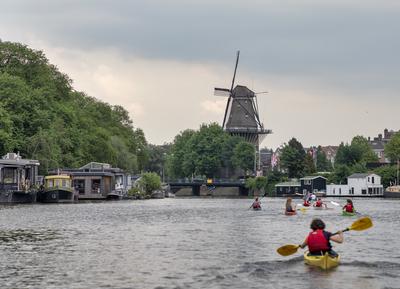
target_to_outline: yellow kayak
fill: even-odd
[[[304,260],[305,264],[322,268],[324,270],[328,270],[339,265],[340,257],[340,256],[335,257],[331,257],[328,253],[325,253],[325,255],[319,256],[309,256],[308,253],[310,252],[305,252],[304,255]]]

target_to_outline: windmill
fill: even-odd
[[[235,80],[240,51],[237,52],[236,62],[232,81],[230,89],[222,88],[214,88],[214,95],[227,96],[228,98],[222,125],[223,129],[232,135],[240,136],[254,145],[257,152],[261,142],[268,133],[269,135],[272,131],[268,129],[265,129],[259,117],[257,98],[257,94],[245,86],[237,85],[235,87]]]

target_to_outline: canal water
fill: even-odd
[[[174,199],[50,205],[25,205],[0,207],[0,288],[126,288],[151,289],[173,288],[177,289],[196,288],[349,288],[365,289],[374,288],[400,288],[400,217],[400,200],[353,200],[359,212],[372,217],[374,228],[360,232],[352,231],[345,233],[345,243],[336,245],[335,250],[341,254],[342,262],[339,268],[326,272],[304,265],[301,252],[287,257],[278,256],[276,249],[284,244],[301,243],[308,232],[309,222],[315,217],[320,217],[326,222],[328,230],[334,231],[348,227],[357,217],[340,217],[340,209],[331,205],[334,209],[321,211],[309,210],[294,216],[283,215],[284,199],[262,199],[263,211],[248,210],[251,199]],[[334,201],[343,204],[345,199],[334,199]]]

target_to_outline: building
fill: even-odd
[[[374,197],[383,196],[383,187],[381,184],[381,178],[379,175],[371,173],[358,173],[350,175],[347,179],[349,184],[345,185],[341,185],[333,184],[327,185],[327,196],[349,196]]]
[[[393,135],[399,132],[399,131],[390,130],[390,132],[386,127],[384,130],[384,134],[378,134],[378,136],[373,138],[368,137],[368,141],[370,145],[371,148],[378,157],[380,163],[388,163],[391,161],[385,157],[384,150],[385,145],[389,142]]]
[[[314,193],[320,192],[326,193],[326,183],[327,179],[325,177],[319,176],[305,176],[307,177],[300,178],[300,184],[301,192],[304,196],[307,192]]]
[[[73,186],[78,192],[78,197],[80,200],[91,199],[118,199],[125,195],[131,183],[130,175],[126,174],[122,169],[110,167],[112,166],[105,163],[91,162],[77,169],[64,169],[60,172],[62,173],[71,175],[73,182]]]
[[[293,180],[291,181],[279,183],[275,185],[275,192],[277,197],[299,196],[303,194],[299,193],[301,192],[301,185],[299,181],[297,180]]]
[[[334,164],[336,155],[338,150],[338,146],[321,146],[321,149],[324,153],[328,161],[330,161],[333,166]]]

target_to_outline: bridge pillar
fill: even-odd
[[[192,186],[192,192],[194,196],[200,196],[200,186]]]

